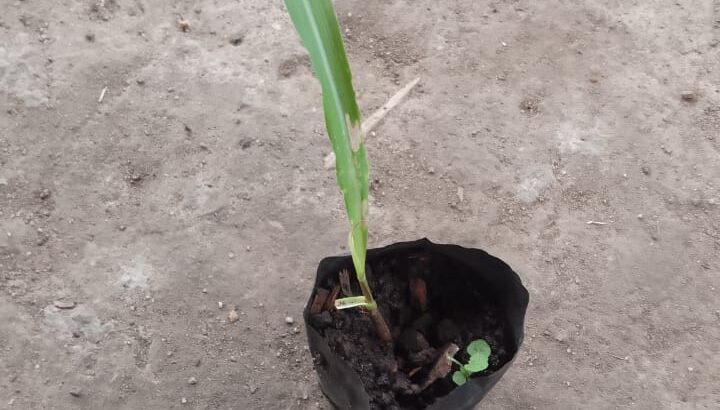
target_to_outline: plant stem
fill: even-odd
[[[366,254],[365,246],[356,253],[353,251],[353,260],[356,270],[356,274],[361,290],[362,294],[365,299],[365,307],[368,311],[375,328],[376,333],[379,339],[384,343],[392,343],[392,336],[388,326],[378,307],[376,302],[373,297],[367,278],[365,266]],[[352,230],[349,242],[352,250],[354,250],[355,238],[367,242],[367,225],[362,221],[357,228]]]
[[[454,357],[447,356],[448,360],[458,365],[458,367],[462,369],[463,365],[462,363],[455,359],[454,358]]]
[[[361,288],[362,296],[351,296],[340,299],[336,299],[334,303],[335,307],[340,310],[355,307],[360,307],[365,309],[370,315],[378,338],[384,343],[388,343],[392,342],[392,336],[390,330],[381,313],[373,297],[364,271],[356,271],[356,275]]]
[[[376,333],[379,339],[384,343],[390,343],[393,341],[391,332],[378,308],[374,310],[370,311],[370,316],[375,328]]]
[[[368,311],[375,328],[377,335],[382,342],[387,343],[392,342],[392,336],[388,326],[378,308],[377,304],[374,299],[365,275],[363,271],[362,277],[358,274],[358,278],[362,293],[366,301],[365,307]]]

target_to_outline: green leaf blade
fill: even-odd
[[[353,297],[348,297],[335,300],[335,307],[339,310],[355,307],[366,306],[366,299],[362,296],[351,296]]]
[[[488,358],[484,356],[478,355],[471,356],[469,363],[465,365],[464,364],[464,368],[471,373],[475,373],[480,372],[488,368]]]
[[[489,345],[485,340],[481,339],[477,339],[470,343],[466,348],[467,352],[471,357],[471,359],[476,356],[483,357],[487,360],[491,353],[491,349]]]
[[[456,385],[460,386],[466,383],[467,379],[465,375],[460,371],[455,371],[452,376],[453,381]]]
[[[285,0],[286,7],[302,41],[308,52],[316,75],[321,84],[326,127],[336,156],[336,171],[337,181],[342,193],[351,227],[349,243],[359,281],[365,281],[365,262],[367,242],[368,188],[368,168],[360,115],[353,88],[351,74],[337,20],[330,0]]]

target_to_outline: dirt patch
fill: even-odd
[[[311,70],[309,56],[305,54],[302,55],[293,56],[282,61],[278,67],[278,76],[281,78],[288,78],[292,76],[298,72],[299,68],[303,67]]]
[[[536,97],[526,97],[521,100],[519,106],[522,112],[531,115],[537,114],[539,111],[540,103],[540,99]]]

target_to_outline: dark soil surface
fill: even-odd
[[[412,253],[389,255],[368,264],[372,267],[368,277],[380,309],[392,332],[394,343],[384,344],[376,337],[372,321],[367,313],[357,309],[321,313],[313,316],[313,326],[326,338],[331,349],[350,364],[359,375],[371,400],[371,409],[423,409],[440,397],[447,395],[455,386],[451,379],[452,371],[421,390],[435,364],[450,343],[454,343],[462,349],[454,356],[465,363],[468,359],[465,347],[474,340],[481,338],[486,340],[492,348],[488,369],[478,375],[497,370],[511,359],[516,350],[508,322],[492,292],[492,286],[466,267],[443,256]],[[423,280],[427,286],[427,304],[425,312],[411,295],[409,283],[411,278]],[[331,290],[336,284],[336,279],[332,277],[320,286]],[[359,286],[351,273],[353,294],[360,294]]]

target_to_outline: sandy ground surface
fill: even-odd
[[[0,409],[329,409],[316,384],[300,316],[320,258],[345,251],[346,223],[333,172],[322,165],[329,148],[324,132],[317,84],[280,1],[4,0],[0,8]],[[526,342],[513,368],[482,404],[485,409],[720,409],[720,45],[720,0],[380,1],[337,1],[362,109],[367,116],[405,83],[420,75],[421,83],[367,140],[372,170],[371,243],[375,246],[422,237],[486,249],[509,262],[521,274],[531,294]],[[228,323],[229,310],[236,309],[239,321]],[[187,20],[189,31],[181,30],[176,21]]]

